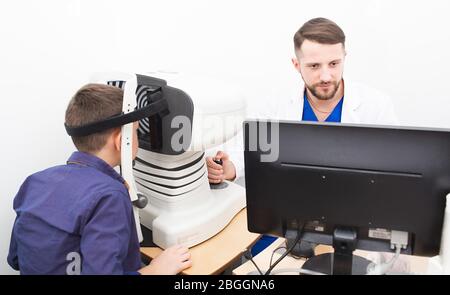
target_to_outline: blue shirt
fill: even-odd
[[[140,253],[132,206],[124,180],[113,168],[101,159],[87,153],[75,152],[69,159],[66,165],[53,167],[29,176],[22,185],[14,200],[14,209],[17,214],[12,233],[8,261],[9,265],[23,274],[67,274],[69,269],[74,269],[75,257],[79,257],[81,274],[122,274],[136,272],[140,267]]]
[[[318,120],[307,98],[306,94],[306,90],[305,89],[304,95],[304,99],[303,112],[302,121],[310,121],[317,122]],[[341,121],[342,109],[344,98],[343,96],[342,98],[325,121],[326,122],[335,122],[340,123]]]

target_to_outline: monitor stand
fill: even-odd
[[[309,270],[325,274],[334,275],[365,275],[367,272],[367,266],[372,262],[359,256],[353,255],[353,251],[356,249],[357,239],[357,234],[355,230],[351,228],[339,227],[333,231],[333,243],[334,253],[327,253],[312,257],[305,262],[302,269]]]

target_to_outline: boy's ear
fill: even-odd
[[[121,151],[121,128],[117,128],[117,129],[112,132],[114,146],[117,151]]]

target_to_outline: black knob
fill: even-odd
[[[148,203],[148,200],[146,196],[140,193],[138,193],[137,196],[138,197],[137,200],[133,201],[133,205],[140,209],[141,209],[145,208]]]

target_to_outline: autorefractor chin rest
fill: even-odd
[[[143,238],[139,224],[151,230],[153,242],[163,248],[178,244],[190,247],[209,239],[224,228],[239,211],[245,207],[245,188],[227,181],[217,189],[210,188],[205,157],[205,149],[214,147],[232,138],[239,131],[232,126],[242,126],[245,112],[245,103],[236,92],[231,92],[229,87],[209,78],[198,79],[175,73],[152,72],[151,76],[121,73],[100,73],[93,76],[90,82],[106,84],[122,88],[124,92],[123,112],[111,118],[83,126],[66,126],[67,133],[73,136],[83,136],[122,125],[121,173],[129,186],[130,198],[134,205],[134,213],[140,242]],[[139,120],[138,138],[139,148],[135,162],[132,158],[132,122]],[[213,121],[217,122],[219,118],[220,124],[213,124],[213,130],[205,130]],[[210,89],[214,89],[219,95],[212,95]],[[193,99],[185,92],[181,88],[186,90],[193,95]],[[182,86],[177,88],[168,85],[168,81],[172,86]]]

